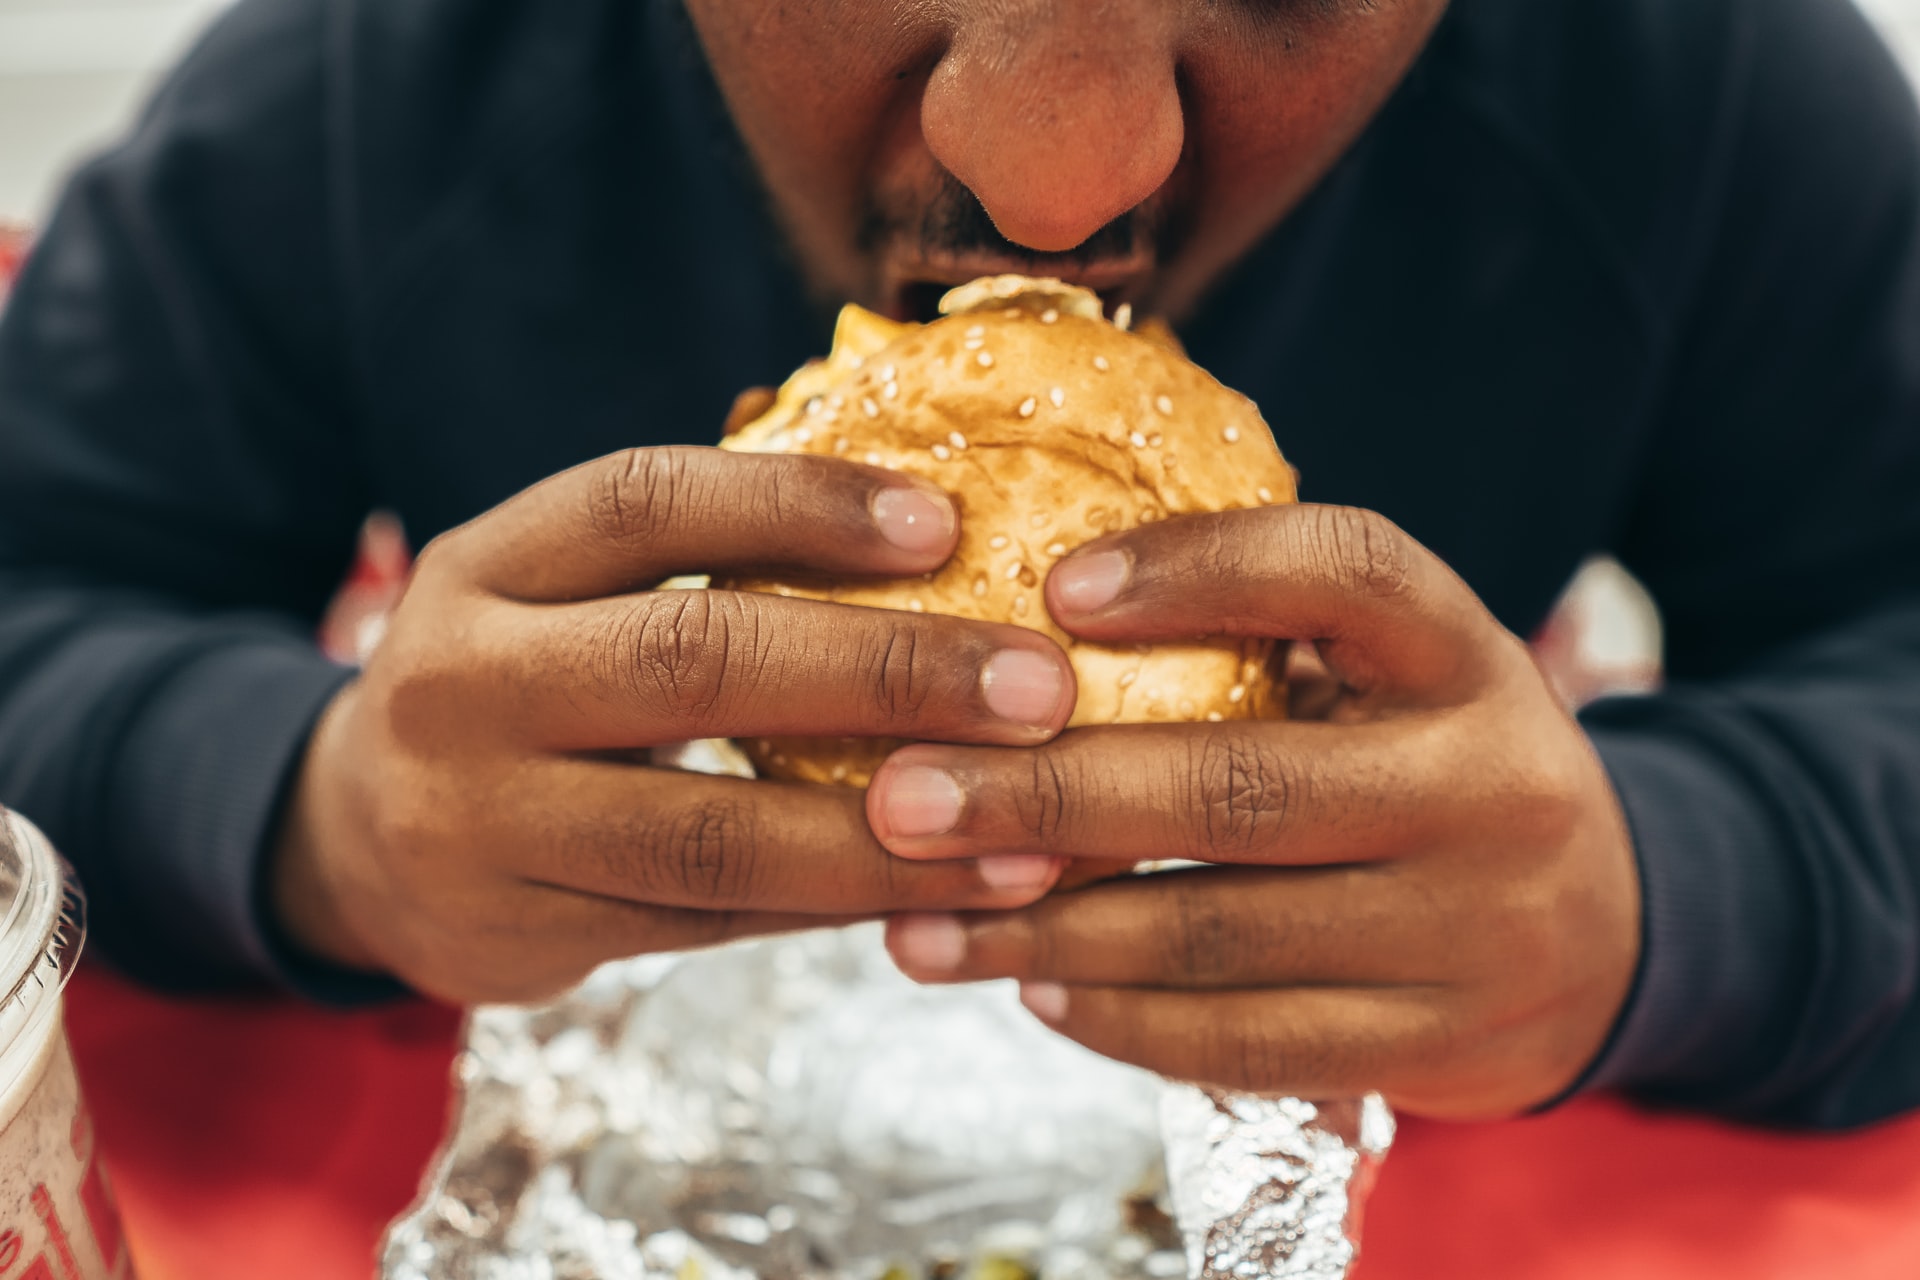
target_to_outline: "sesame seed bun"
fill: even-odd
[[[1295,501],[1295,479],[1255,406],[1189,361],[1164,325],[1131,332],[1104,317],[1096,294],[1058,281],[1002,275],[949,292],[939,320],[923,325],[897,323],[850,305],[841,313],[831,354],[800,369],[778,392],[743,395],[722,447],[741,451],[808,453],[846,458],[921,475],[952,494],[960,513],[959,547],[946,566],[926,577],[881,582],[746,578],[715,585],[885,608],[942,613],[1027,626],[1050,636],[1068,652],[1080,686],[1071,725],[1247,719],[1280,715],[1282,698],[1269,672],[1272,642],[1215,640],[1173,645],[1112,647],[1077,641],[1052,623],[1041,592],[1052,563],[1092,538],[1172,516]],[[741,744],[762,776],[863,786],[897,741],[830,738],[761,740]]]

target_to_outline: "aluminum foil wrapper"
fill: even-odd
[[[553,1006],[476,1010],[456,1069],[461,1092],[453,1129],[415,1206],[391,1228],[381,1254],[383,1280],[1169,1280],[1182,1276],[1341,1276],[1352,1259],[1358,1206],[1373,1165],[1391,1139],[1391,1122],[1379,1102],[1327,1105],[1206,1093],[1094,1055],[1046,1029],[1020,1006],[1014,983],[922,988],[901,976],[887,957],[877,925],[610,964]]]

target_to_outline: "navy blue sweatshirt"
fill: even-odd
[[[1532,631],[1584,556],[1610,551],[1646,581],[1665,613],[1669,684],[1658,696],[1601,703],[1584,717],[1630,817],[1645,889],[1646,953],[1625,1013],[1586,1082],[1741,1117],[1836,1127],[1920,1105],[1920,129],[1901,75],[1846,0],[1458,0],[1414,72],[1339,167],[1218,289],[1186,332],[1196,359],[1260,404],[1315,500],[1378,508],[1449,561],[1511,629]],[[91,891],[97,944],[130,974],[175,989],[272,979],[327,1000],[362,996],[362,985],[290,955],[261,905],[262,854],[314,717],[350,674],[322,659],[310,636],[370,508],[392,508],[421,542],[557,470],[623,446],[711,441],[737,389],[776,382],[830,336],[783,255],[697,53],[669,0],[242,0],[178,69],[126,140],[77,173],[0,323],[0,800],[33,816],[78,865]]]

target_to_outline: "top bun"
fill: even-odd
[[[1254,404],[1189,362],[1164,325],[1129,333],[1124,310],[1109,322],[1095,293],[1054,280],[1000,275],[954,289],[941,302],[942,319],[923,325],[894,322],[852,305],[841,311],[831,354],[802,368],[776,393],[743,396],[722,447],[742,451],[837,456],[920,475],[952,494],[961,517],[957,552],[937,573],[899,581],[738,578],[717,585],[876,607],[943,613],[1026,626],[1048,635],[1067,651],[1079,682],[1071,725],[1241,719],[1282,713],[1269,669],[1272,642],[1228,640],[1115,648],[1076,640],[1052,623],[1041,589],[1052,563],[1091,539],[1176,515],[1293,502],[1296,481]],[[742,744],[761,775],[863,786],[897,741],[834,738],[761,740]]]

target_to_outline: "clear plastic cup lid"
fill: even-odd
[[[71,872],[37,828],[20,816],[0,807],[0,1055],[5,1055],[23,1033],[41,1024],[56,1005],[61,991],[76,966],[85,935],[85,903]]]

